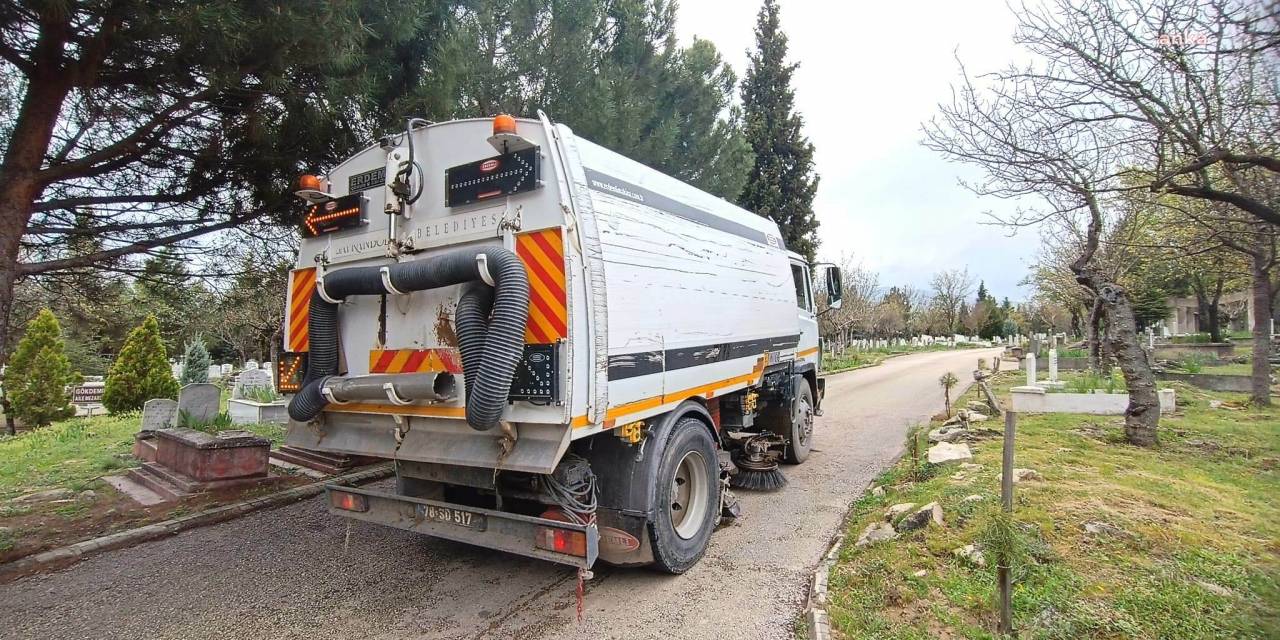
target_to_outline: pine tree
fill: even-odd
[[[819,224],[812,209],[818,184],[818,177],[814,171],[814,147],[802,133],[803,118],[794,111],[794,91],[791,86],[792,76],[798,65],[786,62],[788,37],[780,30],[779,9],[776,0],[766,0],[758,15],[756,30],[757,50],[749,56],[749,68],[742,86],[742,96],[746,136],[754,154],[754,165],[739,201],[740,205],[772,220],[779,225],[786,246],[812,261],[819,242],[816,231]]]
[[[176,398],[179,384],[172,374],[156,320],[153,316],[148,316],[142,324],[131,332],[108,374],[103,395],[103,404],[112,414],[140,409],[146,401],[155,398]]]
[[[26,331],[9,363],[5,378],[6,391],[15,417],[29,427],[45,427],[53,421],[74,416],[74,408],[70,406],[70,394],[67,386],[80,382],[81,376],[74,372],[67,357],[59,323],[51,310],[43,309],[27,324]]]
[[[183,385],[195,383],[208,383],[208,370],[212,363],[210,355],[204,344],[203,338],[197,335],[186,347],[181,375],[181,381]]]

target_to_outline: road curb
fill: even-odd
[[[226,505],[152,524],[84,541],[25,557],[0,566],[0,584],[49,568],[59,568],[100,553],[132,546],[145,542],[175,535],[183,531],[224,522],[257,511],[282,506],[318,495],[330,484],[351,485],[382,479],[394,475],[394,467],[390,463],[323,480],[237,503]]]
[[[830,640],[832,637],[829,618],[826,607],[828,602],[828,577],[831,569],[838,558],[840,547],[845,537],[845,533],[838,533],[832,541],[811,576],[810,587],[804,615],[809,629],[809,640]]]

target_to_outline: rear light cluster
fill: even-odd
[[[536,527],[535,532],[535,544],[537,548],[558,553],[580,557],[586,557],[587,553],[586,535],[584,532],[545,527]]]
[[[363,495],[339,491],[330,491],[329,495],[330,499],[330,504],[335,508],[343,510],[363,513],[368,511],[368,504],[367,497]]]

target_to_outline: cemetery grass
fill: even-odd
[[[1160,446],[1150,450],[1124,445],[1121,417],[1068,415],[1019,415],[1015,467],[1036,469],[1044,480],[1015,484],[1015,515],[1026,560],[1015,566],[1014,619],[1019,638],[1275,638],[1280,630],[1280,503],[1280,409],[1209,409],[1210,399],[1243,404],[1245,395],[1214,393],[1176,384],[1179,410],[1161,421]],[[888,493],[879,499],[868,492],[854,503],[847,523],[846,542],[830,575],[829,611],[833,627],[846,638],[994,638],[997,624],[994,554],[988,548],[985,569],[955,557],[952,550],[982,540],[999,504],[1000,437],[970,444],[980,469],[962,472],[956,464],[933,467],[923,462],[913,478],[910,453],[877,481]],[[908,501],[921,505],[936,500],[943,506],[945,523],[856,549],[852,542],[891,505]],[[1008,388],[1021,382],[1020,372],[1001,373],[995,390],[1007,407]],[[1085,533],[1086,522],[1101,522],[1119,529],[1112,536]],[[979,396],[971,389],[958,404],[962,407]],[[982,501],[963,503],[964,496],[983,495]],[[999,419],[980,425],[1002,429]]]
[[[141,420],[138,413],[68,419],[43,428],[21,431],[15,436],[0,436],[0,563],[56,547],[173,517],[175,510],[190,512],[216,505],[240,500],[312,481],[302,476],[272,487],[233,495],[196,497],[180,505],[170,504],[145,508],[117,492],[100,478],[107,475],[117,474],[140,464],[130,453]],[[243,425],[246,429],[279,443],[284,437],[284,427],[277,425]],[[68,495],[50,501],[31,502],[15,500],[30,493],[63,489]]]
[[[822,371],[827,374],[874,366],[878,365],[890,358],[907,354],[948,350],[978,348],[978,346],[965,344],[957,347],[934,345],[919,347],[906,346],[877,348],[858,351],[850,350],[843,356],[824,354],[822,361]]]

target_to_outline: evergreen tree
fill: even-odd
[[[819,178],[814,171],[814,147],[802,133],[803,118],[794,111],[794,92],[791,86],[792,76],[798,64],[786,62],[787,38],[780,28],[777,0],[765,0],[758,16],[756,31],[757,49],[750,55],[749,66],[742,88],[742,97],[746,136],[754,154],[754,164],[738,204],[774,221],[779,225],[786,246],[812,261],[819,242],[816,231],[819,224],[812,209]]]
[[[74,408],[70,406],[70,395],[68,386],[79,382],[81,376],[73,371],[66,355],[58,321],[50,310],[44,309],[26,326],[26,331],[9,363],[5,378],[6,391],[15,417],[29,427],[40,427],[74,415]]]
[[[990,295],[985,285],[985,281],[980,279],[979,289],[978,287],[977,293],[976,302],[979,303],[990,298],[990,299],[994,300]]]
[[[662,0],[536,0],[514,3],[504,0],[475,0],[462,4],[453,12],[449,32],[440,47],[442,61],[418,95],[417,112],[442,118],[482,117],[505,111],[517,115],[535,115],[538,109],[573,128],[576,134],[726,199],[737,198],[747,177],[750,155],[741,127],[731,106],[736,76],[710,42],[696,39],[687,47],[679,47],[675,34],[675,3]]]
[[[156,319],[149,315],[142,324],[131,332],[107,377],[103,397],[103,404],[112,414],[140,409],[146,401],[155,398],[176,398],[179,384],[172,374]]]
[[[183,368],[181,374],[181,381],[183,385],[195,383],[205,383],[209,382],[208,371],[213,362],[201,336],[196,336],[187,346],[185,350]]]

